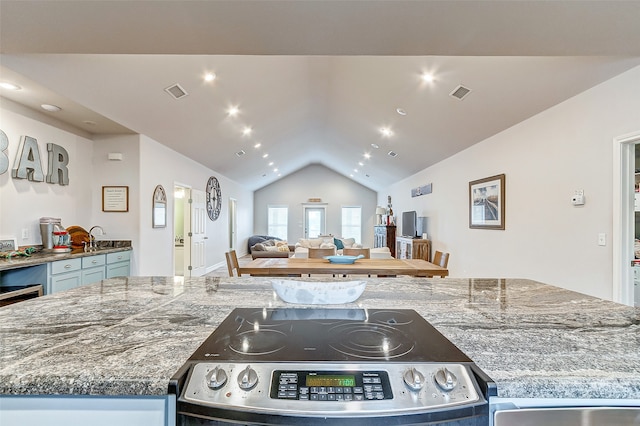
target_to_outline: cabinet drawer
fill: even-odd
[[[131,252],[129,251],[123,251],[121,252],[109,253],[105,256],[107,256],[107,262],[108,264],[113,263],[127,261],[129,261]]]
[[[106,261],[106,255],[102,254],[103,255],[99,255],[84,257],[82,259],[82,269],[94,267],[101,266],[105,265]]]
[[[74,259],[70,259],[57,261],[51,263],[51,273],[56,274],[73,271],[80,270],[82,266],[82,259],[78,258]]]

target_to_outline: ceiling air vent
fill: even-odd
[[[460,85],[454,89],[449,95],[460,100],[463,100],[471,91],[472,90],[468,88],[461,85]]]
[[[180,86],[181,85],[177,84],[177,83],[164,89],[167,92],[173,97],[176,99],[180,99],[188,95],[188,94],[185,89]]]
[[[391,157],[396,157],[398,154],[397,153],[393,151],[389,151],[388,154]]]
[[[239,158],[240,157],[244,155],[245,155],[245,151],[243,150],[239,150],[241,151],[236,152],[236,154]]]

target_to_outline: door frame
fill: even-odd
[[[229,250],[236,250],[237,242],[237,199],[230,197],[229,200]]]
[[[634,258],[635,221],[633,215],[629,213],[634,211],[634,188],[635,182],[633,178],[635,170],[635,145],[640,142],[640,131],[613,138],[613,215],[612,257],[613,261],[612,270],[612,296],[613,300],[630,306],[634,306],[634,286],[633,271],[631,267],[631,262]]]
[[[304,238],[316,238],[317,236],[312,237],[308,235],[307,210],[323,210],[323,219],[322,217],[323,222],[322,226],[324,230],[324,233],[326,233],[327,215],[327,204],[303,204],[303,234]]]

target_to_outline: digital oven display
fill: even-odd
[[[311,387],[355,387],[356,383],[355,376],[353,375],[306,375],[306,386]]]

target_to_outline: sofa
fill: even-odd
[[[290,245],[285,241],[277,237],[262,235],[255,235],[250,237],[248,241],[249,252],[253,259],[260,258],[286,258],[293,255],[295,249],[295,245]]]
[[[308,258],[308,248],[335,248],[338,255],[342,254],[342,248],[363,248],[363,245],[355,243],[355,239],[330,236],[319,236],[321,237],[308,239],[301,238],[296,242],[294,252],[294,257],[299,258]],[[388,247],[370,248],[370,257],[373,259],[391,259],[392,257]]]

